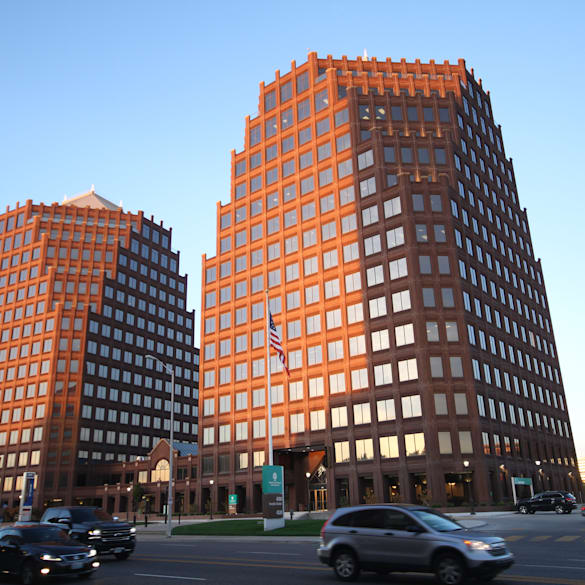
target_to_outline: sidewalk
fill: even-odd
[[[467,512],[446,513],[466,528],[478,528],[486,524],[489,519],[516,514],[516,511],[492,511],[490,512],[478,512],[473,515]],[[181,523],[178,522],[178,518],[173,518],[173,528],[180,525],[186,525],[211,522],[209,521],[218,522],[229,520],[247,520],[256,518],[260,523],[263,518],[259,516],[227,517],[214,517],[212,521],[208,516],[188,516],[186,517],[181,517]],[[153,522],[149,521],[148,526],[138,524],[136,527],[138,535],[167,535],[167,526],[163,519],[158,518]],[[308,519],[321,519],[324,521],[332,514],[328,512],[311,513],[303,512],[295,512],[292,521]],[[316,539],[313,537],[275,537],[280,541],[287,538],[296,539],[301,539],[306,538],[310,541]],[[202,538],[204,537],[194,536],[173,536],[173,539],[178,538]],[[240,537],[214,537],[222,539],[238,538]],[[285,519],[290,520],[290,514],[285,512]],[[255,537],[244,537],[248,539]]]

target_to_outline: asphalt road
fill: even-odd
[[[190,537],[173,537],[170,541],[160,535],[140,535],[136,552],[128,561],[117,561],[106,557],[92,580],[95,585],[171,585],[201,583],[207,585],[324,585],[338,583],[331,569],[320,564],[316,559],[315,550],[319,539],[262,539]],[[543,513],[529,516],[512,515],[490,518],[486,525],[473,530],[504,536],[516,556],[516,565],[501,575],[493,582],[500,585],[524,583],[534,585],[585,585],[585,518],[579,514],[563,515]],[[431,575],[394,575],[383,577],[367,573],[361,575],[360,584],[421,585],[435,583]],[[53,583],[71,583],[76,581],[53,581]]]

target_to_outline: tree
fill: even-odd
[[[134,509],[136,509],[136,506],[142,501],[144,494],[145,496],[145,491],[142,485],[140,484],[134,484],[132,492],[132,500],[134,505]]]

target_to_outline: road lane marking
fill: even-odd
[[[171,579],[186,580],[205,581],[208,579],[202,578],[193,577],[175,576],[168,575],[148,574],[144,574],[137,573],[133,574],[136,576],[140,576],[158,578]]]
[[[257,554],[268,555],[297,556],[301,556],[301,554],[299,553],[285,553],[277,552],[255,551],[235,551],[235,552],[243,554]]]
[[[542,536],[536,536],[530,539],[531,542],[540,542],[552,538],[552,535],[544,535]]]
[[[542,568],[560,569],[574,571],[585,571],[585,567],[572,567],[565,565],[562,566],[552,565],[528,564],[516,564],[515,566],[521,567]]]
[[[146,557],[139,557],[134,554],[133,558],[152,562],[186,564],[198,564],[209,565],[228,566],[251,567],[275,568],[294,569],[316,571],[330,571],[330,569],[317,565],[296,565],[274,564],[258,562],[245,562],[245,559],[238,559],[234,558],[232,561],[220,560],[205,560],[183,559],[158,558]],[[234,561],[241,561],[239,562],[232,562]]]
[[[505,540],[509,542],[514,542],[522,539],[525,538],[525,535],[513,535],[505,537]]]
[[[580,538],[582,537],[579,535],[565,535],[567,536],[563,536],[556,539],[556,542],[571,542]]]
[[[552,577],[552,578],[529,576],[522,576],[505,574],[505,576],[501,575],[499,577],[505,578],[506,581],[515,582],[528,583],[532,585],[539,583],[545,585],[583,585],[583,580],[558,578]]]

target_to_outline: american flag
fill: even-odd
[[[285,354],[283,350],[281,340],[275,325],[273,319],[271,312],[269,312],[270,332],[269,331],[270,346],[274,348],[278,354],[279,358],[283,365],[287,375],[290,375],[289,371],[286,365],[286,361]]]

